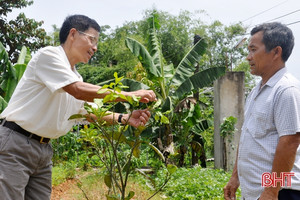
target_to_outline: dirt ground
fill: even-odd
[[[107,192],[107,188],[104,183],[100,181],[91,185],[88,186],[90,188],[86,188],[87,186],[83,186],[82,185],[83,189],[82,191],[78,185],[78,184],[82,178],[88,175],[90,173],[88,173],[84,175],[73,179],[70,179],[56,186],[53,186],[52,189],[51,200],[81,200],[88,199],[84,196],[85,191],[89,200],[105,200],[106,198],[105,196]],[[128,191],[135,191],[136,193],[134,197],[130,200],[144,200],[148,199],[149,196],[153,194],[153,192],[150,192],[146,191],[139,186],[138,183],[132,182],[131,181],[129,186],[128,184]],[[153,198],[153,200],[159,200],[166,199],[162,196],[158,195]]]
[[[53,186],[52,189],[51,200],[72,200],[71,196],[70,198],[70,193],[74,186],[76,186],[76,179],[70,179],[65,182],[60,184],[61,185]]]

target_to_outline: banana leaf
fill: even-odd
[[[201,40],[200,40],[195,44],[181,61],[176,69],[176,71],[174,76],[172,79],[170,84],[173,85],[178,86],[180,85],[190,77],[194,74],[196,65],[199,61],[200,60],[202,55],[205,53],[207,45],[205,41],[203,39]]]
[[[155,64],[154,63],[150,54],[146,48],[142,44],[135,40],[131,38],[126,38],[125,43],[127,47],[139,60],[148,73],[149,73],[153,76],[158,77],[161,75],[159,70],[157,69]]]
[[[0,112],[1,114],[3,110],[7,107],[7,103],[2,97],[1,95],[0,97]]]
[[[217,79],[221,76],[225,74],[226,67],[215,67],[214,68],[210,68],[202,71],[195,74],[189,78],[186,79],[177,89],[174,94],[174,96],[180,99],[183,95],[190,92],[195,89],[206,87],[210,85],[213,81]]]
[[[23,46],[20,54],[18,59],[18,63],[13,66],[9,60],[9,57],[3,45],[0,42],[0,60],[3,62],[0,62],[0,71],[1,75],[0,80],[1,81],[0,86],[2,91],[3,91],[2,95],[3,99],[7,102],[9,101],[18,83],[22,76],[31,57],[29,51],[27,51],[27,48]]]
[[[158,16],[153,16],[153,21],[151,22],[150,20],[150,26],[151,28],[149,30],[150,34],[148,35],[150,36],[148,42],[148,49],[152,58],[153,63],[155,68],[159,73],[161,76],[163,73],[163,58],[161,50],[161,46],[157,36],[156,30],[155,19]]]

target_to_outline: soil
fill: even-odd
[[[88,198],[84,198],[84,192],[78,187],[78,183],[81,181],[78,178],[70,179],[56,186],[53,186],[52,189],[51,200],[71,200],[86,199]],[[87,190],[87,188],[82,188],[87,192],[88,192],[87,196],[88,196],[90,200],[102,200],[106,199],[105,196],[107,189],[105,185],[100,183],[99,184],[95,183],[94,185],[89,186],[90,191]],[[145,197],[149,197],[152,192],[149,193],[139,189],[137,194],[130,200],[143,200],[148,199]],[[139,188],[139,184],[132,182],[128,188],[129,191],[132,190]],[[157,196],[153,198],[153,200],[157,200],[166,199],[162,196],[157,195]],[[99,187],[103,188],[100,191],[103,191],[99,194]],[[94,190],[95,188],[92,187],[97,187],[98,191]]]
[[[51,200],[72,200],[72,199],[69,194],[70,194],[70,192],[77,183],[77,180],[75,179],[70,179],[56,186],[53,186],[52,189]]]

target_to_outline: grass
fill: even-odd
[[[70,174],[67,169],[66,169],[61,166],[53,167],[53,184],[54,188],[51,200],[81,200],[85,199],[92,200],[102,200],[106,199],[107,187],[104,182],[104,176],[100,169],[91,170],[83,172],[84,171],[78,171],[74,173],[74,177],[65,178]],[[134,190],[135,194],[132,200],[145,200],[153,194],[153,192],[147,188],[142,186],[139,180],[135,177],[131,177],[128,182],[127,193]],[[151,199],[154,200],[158,200],[165,199],[161,196],[157,195]]]
[[[219,200],[223,199],[223,188],[229,180],[231,173],[223,170],[217,170],[210,168],[193,167],[195,168],[180,168],[173,174],[171,179],[167,184],[162,193],[155,196],[152,200],[160,200],[164,199],[171,200],[199,200],[203,199],[215,200]],[[77,170],[70,165],[62,165],[54,167],[53,172],[53,186],[58,185],[57,188],[65,193],[62,195],[55,194],[56,198],[51,198],[51,200],[81,200],[85,199],[94,200],[102,200],[106,199],[107,187],[104,182],[104,173],[99,169],[95,169],[87,171],[83,171]],[[145,200],[154,193],[148,186],[148,182],[143,176],[136,174],[130,177],[126,191],[127,193],[130,191],[134,191],[135,195],[131,200]],[[159,185],[163,182],[165,174],[164,170],[160,170],[155,177],[156,184]],[[237,190],[237,197],[240,198],[240,190]],[[67,182],[65,182],[66,179],[71,179]],[[60,184],[64,182],[67,184]],[[53,193],[57,192],[55,189]]]

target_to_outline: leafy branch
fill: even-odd
[[[104,178],[104,182],[108,188],[107,200],[129,200],[134,196],[134,192],[131,191],[126,194],[126,188],[129,176],[134,170],[131,162],[133,157],[139,158],[141,151],[141,144],[147,144],[164,160],[164,156],[160,151],[150,143],[142,139],[141,134],[146,128],[146,126],[140,126],[137,128],[130,127],[128,122],[132,115],[130,114],[128,119],[125,124],[114,123],[109,127],[108,124],[103,118],[108,115],[116,116],[114,115],[116,108],[117,100],[122,99],[126,101],[125,106],[127,114],[128,113],[132,113],[134,109],[140,106],[140,98],[133,96],[124,96],[121,92],[122,89],[126,88],[121,81],[123,78],[114,73],[115,81],[103,86],[98,92],[108,94],[102,99],[95,99],[93,104],[85,103],[85,109],[89,115],[83,115],[79,114],[71,116],[70,119],[75,119],[82,118],[90,121],[89,127],[85,126],[80,132],[82,137],[81,140],[89,143],[92,147],[94,152],[100,159],[106,168],[107,172]],[[170,178],[170,170],[173,172],[176,167],[171,165],[167,167],[169,173],[164,184],[153,196],[155,195],[163,188]],[[146,106],[151,111],[155,111],[160,104],[160,101],[159,101]],[[155,118],[166,123],[165,116],[161,113],[156,114]],[[121,149],[130,147],[129,153],[125,154]]]

